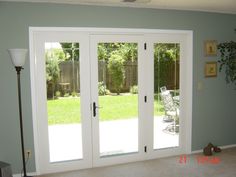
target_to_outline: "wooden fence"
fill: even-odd
[[[79,71],[80,66],[78,61],[65,61],[59,64],[60,72],[60,78],[58,82],[57,87],[60,91],[70,93],[74,91],[80,93],[80,69]],[[155,87],[155,91],[162,86],[166,85],[168,89],[179,89],[179,63],[169,62],[169,64],[156,63],[154,68],[155,80],[154,78]],[[123,85],[121,92],[129,92],[131,86],[138,85],[138,77],[137,62],[127,61],[124,66],[125,68],[125,77]],[[115,89],[113,85],[112,78],[108,71],[107,67],[107,63],[104,61],[98,61],[98,81],[105,83],[107,89],[114,93]],[[164,79],[159,79],[162,77]]]

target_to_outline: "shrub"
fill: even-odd
[[[135,94],[139,93],[138,92],[138,86],[136,85],[134,85],[130,87],[130,93]]]
[[[121,88],[122,88],[125,76],[124,60],[120,54],[115,52],[113,52],[110,57],[108,63],[108,70],[112,78],[112,82],[115,88],[117,94],[119,95],[120,93]]]
[[[71,95],[69,93],[65,93],[64,96],[65,97],[69,97]]]
[[[77,92],[74,91],[71,93],[72,97],[76,97],[78,95]]]
[[[61,92],[60,91],[56,91],[55,96],[57,98],[61,96]]]
[[[106,86],[103,81],[101,82],[99,82],[98,85],[98,91],[99,95],[106,95],[110,93],[110,92],[107,88],[106,90]]]

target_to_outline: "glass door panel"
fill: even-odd
[[[153,149],[159,149],[170,148],[179,146],[179,122],[180,116],[179,118],[180,98],[179,92],[180,60],[180,43],[155,43],[153,47],[154,47],[154,103],[154,138]]]
[[[138,74],[137,70],[138,66],[138,62],[137,58],[138,54],[138,43],[117,43],[98,43],[97,47],[98,77],[98,88],[99,120],[99,151],[100,157],[112,156],[138,152]]]
[[[56,42],[46,42],[45,45],[45,56],[46,76],[47,98],[48,131],[49,149],[50,163],[74,160],[83,159],[82,134],[81,120],[80,93],[80,47],[79,43],[68,42],[64,43]]]

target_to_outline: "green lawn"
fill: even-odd
[[[124,95],[120,96],[99,96],[99,106],[103,107],[99,110],[99,111],[100,117],[99,115],[101,121],[124,119],[134,118],[138,116],[138,103],[137,105],[138,96],[136,95]],[[52,100],[48,100],[47,104],[48,106],[48,121],[49,125],[57,124],[78,123],[81,121],[80,104],[80,99],[79,97],[75,98],[71,97],[73,98],[67,98]],[[163,109],[163,107],[157,99],[155,99],[154,108],[155,112],[153,113],[156,115],[162,115],[164,114]]]

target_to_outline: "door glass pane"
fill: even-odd
[[[80,63],[79,52],[79,43],[66,43],[53,42],[49,43],[45,43],[45,54],[46,72],[47,94],[48,127],[49,137],[49,144],[50,162],[56,162],[80,159],[84,158],[83,157],[82,142],[81,120],[80,103],[80,72],[79,67]]]
[[[177,43],[155,43],[154,46],[154,145],[153,149],[158,149],[175,147],[179,146],[179,111],[180,101],[179,84],[180,62],[180,45]]]
[[[138,152],[138,70],[137,72],[138,64],[138,58],[137,43],[99,43],[97,47],[98,53],[98,81],[99,107],[99,140],[100,156],[120,155],[123,154]]]

